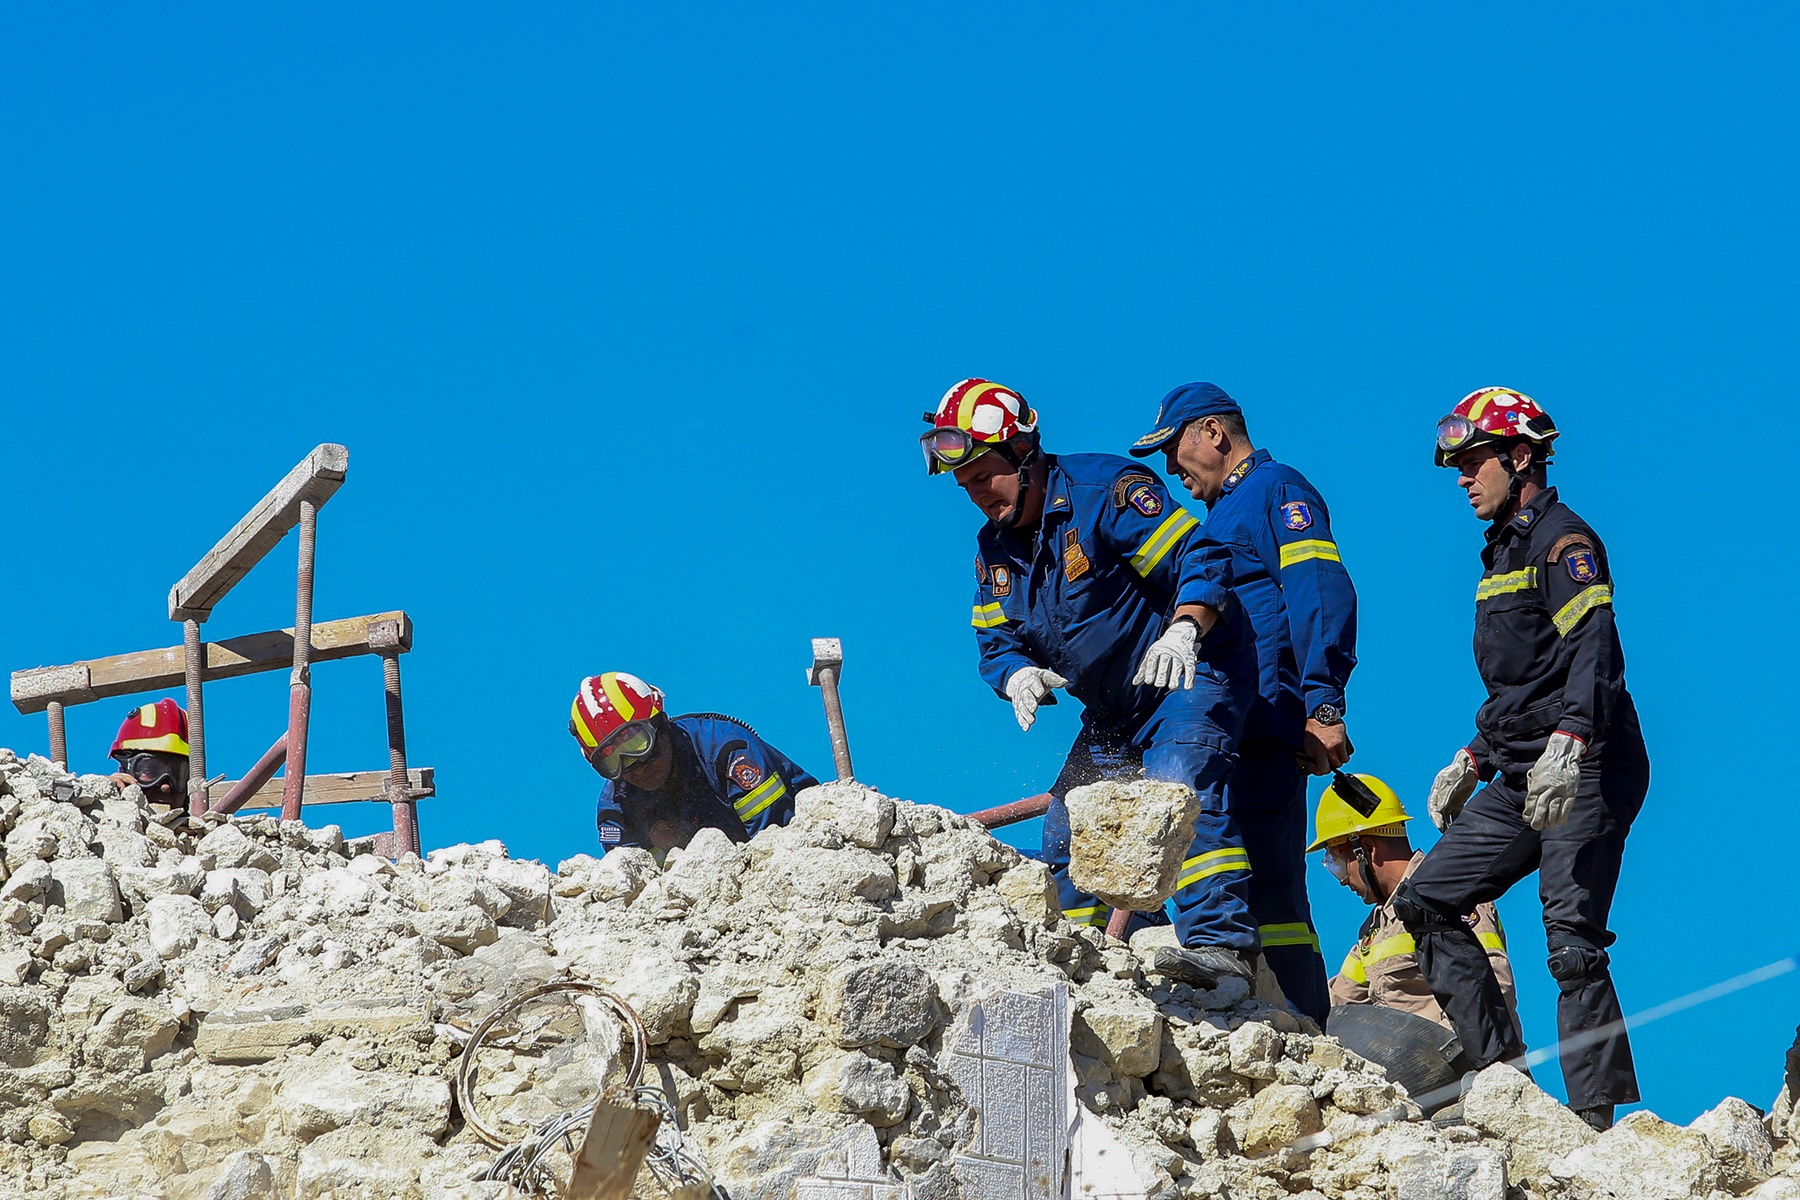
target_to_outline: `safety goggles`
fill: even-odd
[[[141,751],[124,760],[122,764],[124,772],[132,776],[145,793],[155,792],[167,784],[173,791],[181,790],[181,782],[178,778],[182,764],[174,760],[169,755]]]
[[[1323,849],[1322,864],[1341,884],[1347,882],[1349,865],[1355,854],[1351,843],[1346,841],[1328,845]]]
[[[1437,427],[1437,449],[1445,455],[1452,454],[1468,446],[1480,430],[1471,420],[1464,416],[1453,414],[1441,418]]]
[[[935,427],[920,436],[920,443],[929,470],[939,466],[953,470],[967,464],[987,450],[992,448],[990,444],[977,441],[968,431],[953,427]]]
[[[587,751],[587,759],[604,778],[611,780],[619,778],[632,763],[646,757],[654,750],[656,741],[655,726],[651,721],[635,721],[622,726],[607,737],[597,746]]]

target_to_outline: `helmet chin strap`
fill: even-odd
[[[1375,902],[1378,907],[1386,904],[1388,899],[1376,875],[1366,848],[1360,836],[1353,834],[1349,837],[1354,856],[1362,869],[1364,879],[1371,892],[1375,897]]]
[[[1016,467],[1020,482],[1020,493],[1007,520],[995,523],[1010,531],[1019,527],[1033,488],[1032,467],[1040,451],[1034,438],[1022,455],[1009,442],[996,446],[994,450]]]
[[[1513,446],[1521,443],[1515,441],[1504,444],[1496,457],[1509,478],[1509,486],[1506,499],[1493,520],[1493,525],[1497,528],[1510,521],[1517,512],[1519,505],[1519,496],[1525,479],[1513,463],[1511,451]]]

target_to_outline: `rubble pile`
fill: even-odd
[[[1621,1200],[1688,1195],[1800,1200],[1800,1171],[1790,1178],[1791,1089],[1770,1119],[1732,1099],[1684,1129],[1639,1112],[1598,1136],[1514,1071],[1492,1068],[1465,1100],[1467,1125],[1436,1127],[1378,1070],[1233,979],[1206,991],[1158,977],[1133,949],[1062,919],[1048,872],[963,817],[839,783],[803,792],[793,822],[738,845],[709,830],[664,863],[637,849],[569,859],[554,872],[487,841],[389,862],[325,829],[263,817],[189,819],[148,805],[137,791],[0,750],[0,1195],[238,1200],[250,1197],[506,1196],[504,1184],[470,1181],[495,1155],[453,1100],[452,1075],[472,1031],[501,1000],[553,979],[591,980],[615,991],[640,1015],[650,1048],[644,1076],[674,1102],[684,1140],[733,1200],[845,1195],[937,1198],[1039,1196],[1065,1160],[1027,1157],[1023,1185],[997,1169],[994,1146],[1048,1112],[1089,1130],[1069,1158],[1073,1197],[1410,1198]],[[485,1123],[515,1132],[589,1101],[631,1055],[616,1020],[545,1001],[545,1015],[517,1022],[478,1053],[473,1102]],[[1072,1092],[1058,1063],[1023,1071],[1012,1107],[1005,1046],[1022,1003],[1066,1036]]]

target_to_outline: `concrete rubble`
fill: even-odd
[[[611,987],[641,1014],[650,1047],[644,1076],[672,1099],[684,1140],[734,1200],[892,1200],[1074,1198],[1609,1200],[1683,1196],[1800,1200],[1791,1085],[1769,1115],[1730,1099],[1684,1129],[1640,1112],[1596,1136],[1515,1071],[1493,1068],[1467,1098],[1468,1125],[1435,1127],[1377,1070],[1234,979],[1209,992],[1160,978],[1128,947],[1061,918],[1047,872],[962,816],[838,783],[803,792],[794,822],[739,845],[708,831],[663,864],[641,850],[575,856],[553,871],[488,841],[386,862],[337,832],[258,816],[190,822],[108,782],[0,752],[0,1196],[245,1200],[252,1197],[500,1197],[507,1188],[471,1178],[495,1157],[453,1100],[452,1073],[472,1030],[500,1000],[552,979],[588,980]],[[585,1008],[542,1001],[483,1044],[473,1091],[481,1119],[514,1133],[582,1104],[622,1071],[619,1024]]]
[[[1197,793],[1182,784],[1139,779],[1099,782],[1071,789],[1066,798],[1071,834],[1070,876],[1073,883],[1113,907],[1133,911],[1154,911],[1174,894],[1201,808]]]

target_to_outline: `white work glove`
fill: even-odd
[[[1554,828],[1564,823],[1570,816],[1578,790],[1581,758],[1586,748],[1581,740],[1567,733],[1555,732],[1549,738],[1545,750],[1527,774],[1523,813],[1532,828],[1540,831]]]
[[[1193,688],[1196,676],[1198,627],[1191,619],[1177,620],[1148,649],[1131,682],[1135,685],[1147,685],[1168,690]]]
[[[1005,684],[1006,695],[1012,701],[1019,727],[1027,732],[1034,722],[1036,710],[1053,689],[1065,687],[1069,681],[1047,669],[1033,666],[1022,668],[1009,677]]]
[[[1440,831],[1446,831],[1473,792],[1479,779],[1478,769],[1474,758],[1466,749],[1459,749],[1451,764],[1440,771],[1434,779],[1427,801],[1429,816]]]

